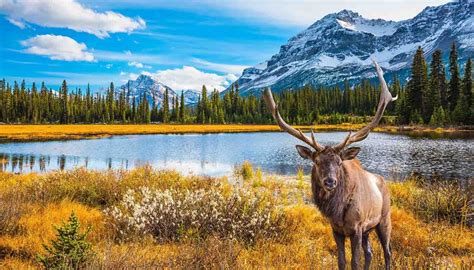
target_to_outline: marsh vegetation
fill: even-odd
[[[41,267],[39,256],[49,255],[43,244],[49,245],[58,238],[56,227],[68,222],[73,212],[82,226],[77,232],[80,236],[90,227],[86,240],[91,246],[91,255],[81,262],[81,267],[110,269],[171,267],[176,268],[280,268],[283,264],[287,267],[324,269],[336,266],[335,254],[336,248],[329,225],[312,204],[309,180],[302,172],[295,176],[282,176],[266,175],[246,162],[242,167],[236,168],[234,177],[215,178],[195,176],[185,176],[173,171],[159,171],[147,166],[131,170],[92,171],[81,168],[70,171],[16,175],[9,173],[0,173],[0,254],[0,267],[10,269]],[[392,246],[395,266],[402,268],[448,267],[469,269],[473,266],[474,238],[472,227],[472,186],[438,182],[434,183],[420,178],[411,178],[403,182],[391,182],[393,233]],[[373,267],[380,267],[383,263],[381,249],[375,243]]]

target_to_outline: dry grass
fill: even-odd
[[[39,141],[60,140],[89,139],[106,137],[116,135],[160,134],[208,133],[226,133],[249,132],[273,132],[280,131],[279,127],[275,125],[242,125],[238,124],[218,125],[207,125],[189,124],[191,125],[167,124],[128,125],[82,124],[84,125],[0,125],[0,141]],[[409,127],[384,126],[375,128],[375,131],[396,133],[399,132],[435,132],[439,133],[450,132],[456,132],[460,129],[435,129],[427,127]],[[316,131],[333,131],[337,130],[342,131],[357,130],[364,126],[364,124],[352,124],[347,123],[338,125],[328,124],[320,124],[313,126],[294,126],[304,130],[314,129]]]
[[[232,269],[265,268],[330,269],[336,266],[335,253],[336,249],[329,224],[310,202],[310,186],[307,178],[301,174],[293,177],[267,176],[255,172],[245,181],[237,181],[239,189],[247,190],[269,200],[271,210],[283,215],[281,230],[278,235],[261,235],[251,243],[226,237],[222,233],[196,237],[158,239],[151,233],[144,232],[125,239],[117,236],[113,219],[108,218],[106,208],[119,206],[128,190],[138,191],[142,186],[158,192],[173,189],[176,194],[180,191],[212,190],[229,196],[236,188],[224,178],[211,178],[192,176],[184,177],[175,172],[156,171],[148,166],[131,171],[96,172],[80,169],[68,172],[55,172],[42,175],[33,174],[19,175],[0,173],[0,201],[10,211],[0,210],[0,228],[10,228],[0,231],[0,269],[28,269],[40,267],[34,258],[43,251],[42,244],[49,242],[54,235],[53,225],[59,225],[74,211],[84,227],[93,226],[89,240],[98,256],[88,264],[91,269],[138,269],[175,268],[188,269],[217,268]],[[471,269],[473,265],[474,243],[474,232],[471,227],[425,214],[430,211],[436,212],[435,207],[425,207],[422,213],[410,207],[410,203],[422,198],[428,203],[435,200],[428,200],[429,196],[439,196],[439,193],[423,193],[424,198],[419,195],[426,188],[410,181],[403,183],[390,183],[394,205],[392,209],[394,266],[400,269],[446,269]],[[383,263],[382,253],[374,234],[371,239],[375,254],[374,269],[378,269]],[[242,213],[250,211],[243,202]],[[350,249],[348,244],[346,253],[350,256]],[[251,196],[242,199],[252,200]]]

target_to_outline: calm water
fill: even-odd
[[[247,160],[267,172],[282,174],[295,174],[299,165],[309,172],[311,164],[299,157],[294,146],[298,141],[285,133],[241,133],[237,134],[174,135],[150,135],[118,136],[104,139],[0,144],[0,158],[3,162],[2,170],[14,172],[47,171],[61,169],[70,169],[81,166],[91,169],[128,169],[147,164],[160,169],[171,168],[186,174],[190,173],[214,176],[228,175],[232,173],[235,165]],[[363,148],[358,156],[365,168],[389,178],[401,179],[411,172],[416,171],[428,176],[436,174],[449,178],[472,178],[474,144],[472,139],[427,139],[379,133],[371,133],[367,139],[357,145]],[[315,134],[321,144],[332,144],[340,142],[347,132],[328,132]]]

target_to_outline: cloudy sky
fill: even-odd
[[[381,18],[389,20],[401,20],[413,17],[425,7],[445,4],[447,0],[301,0],[228,0],[197,0],[179,1],[157,0],[153,1],[141,0],[0,0],[0,77],[9,81],[25,79],[28,84],[44,81],[49,87],[57,88],[64,78],[74,87],[84,87],[89,82],[94,90],[107,86],[112,80],[117,86],[129,79],[134,79],[140,74],[148,74],[177,90],[186,89],[198,89],[205,83],[209,88],[224,89],[239,76],[245,67],[254,65],[271,57],[287,40],[325,15],[345,9],[353,10],[368,18]]]

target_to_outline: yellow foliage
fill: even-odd
[[[78,124],[76,125],[2,125],[0,132],[0,140],[13,141],[27,141],[38,140],[42,141],[55,140],[64,140],[92,138],[101,138],[116,135],[146,134],[199,133],[216,133],[257,132],[276,132],[281,130],[277,125],[225,124],[227,125],[181,124],[163,124],[137,125],[131,124],[115,125],[93,124]],[[344,131],[357,130],[363,127],[364,123],[356,124],[345,123],[341,124],[319,124],[311,126],[296,126],[294,127],[302,130],[329,131]],[[458,131],[455,129],[435,129],[428,127],[411,127],[402,129],[396,126],[379,126],[373,131],[382,132],[439,132],[448,133]]]
[[[56,237],[56,231],[54,227],[61,226],[64,221],[65,223],[73,211],[76,214],[84,230],[91,226],[92,230],[89,236],[90,240],[97,242],[108,238],[105,228],[104,220],[101,211],[84,206],[80,204],[68,201],[64,201],[57,204],[50,204],[45,207],[38,206],[33,208],[28,214],[20,218],[19,224],[20,228],[20,233],[16,235],[5,235],[0,238],[0,249],[4,249],[14,254],[19,254],[31,258],[43,251],[43,244],[47,244]]]
[[[27,261],[16,258],[12,258],[8,257],[10,258],[5,258],[4,260],[0,260],[0,269],[11,270],[23,270],[36,269],[37,267],[31,261]]]
[[[185,190],[219,188],[224,194],[230,194],[234,188],[225,178],[210,178],[195,176],[183,176],[173,171],[155,171],[150,166],[128,171],[107,171],[97,172],[81,169],[65,172],[19,175],[0,173],[0,203],[18,199],[18,211],[12,211],[11,217],[18,217],[14,223],[19,229],[6,233],[0,233],[0,254],[8,254],[0,263],[0,269],[27,269],[34,264],[34,256],[43,251],[42,245],[55,237],[54,225],[59,225],[68,218],[72,210],[76,213],[84,230],[91,224],[92,230],[89,239],[98,255],[91,268],[121,269],[128,268],[269,268],[328,269],[336,267],[335,254],[336,248],[329,223],[311,202],[310,184],[301,172],[298,176],[260,176],[258,169],[253,181],[243,182],[243,188],[270,198],[284,213],[285,231],[278,239],[268,238],[258,239],[254,244],[249,246],[234,240],[213,237],[172,243],[159,243],[147,236],[124,243],[114,242],[110,223],[103,216],[102,210],[116,204],[128,189],[137,189],[144,186],[157,189]],[[409,205],[419,205],[420,195],[428,196],[423,187],[412,181],[389,184],[392,197],[392,248],[394,256],[394,267],[407,268],[408,263],[432,261],[458,266],[464,261],[472,264],[474,249],[474,232],[471,228],[436,220],[425,220]],[[373,232],[370,237],[374,253],[374,264],[380,266],[383,262],[382,253],[376,236]],[[346,252],[349,259],[350,248],[347,240]]]

